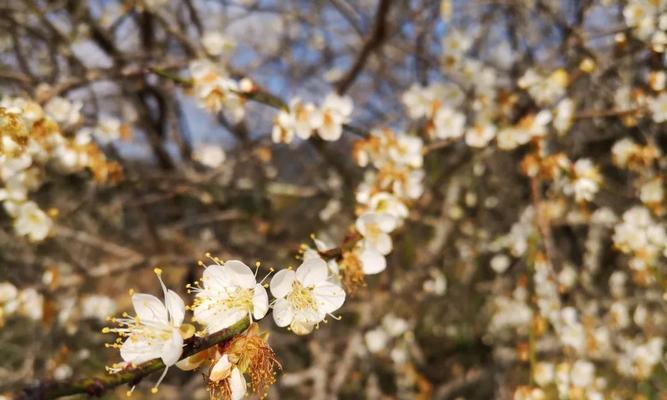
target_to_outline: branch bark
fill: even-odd
[[[136,385],[145,377],[164,368],[164,363],[159,359],[155,359],[118,373],[101,376],[91,377],[75,381],[58,382],[52,381],[43,381],[29,387],[25,388],[14,395],[14,400],[48,400],[78,394],[86,394],[90,396],[99,396],[111,389],[124,384]],[[194,337],[187,340],[181,359],[189,357],[206,349],[225,342],[242,333],[249,327],[250,323],[248,319],[244,319],[231,327],[202,338]]]
[[[392,1],[388,0],[380,0],[376,13],[374,25],[371,34],[365,42],[358,56],[352,66],[347,72],[336,84],[336,91],[340,94],[344,94],[354,82],[364,67],[370,55],[382,45],[386,36],[387,30],[387,18]]]

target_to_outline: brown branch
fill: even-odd
[[[164,368],[164,364],[159,358],[144,363],[130,369],[113,374],[87,378],[81,380],[61,382],[43,381],[22,390],[14,395],[14,400],[42,400],[53,399],[76,394],[86,394],[90,396],[99,396],[111,389],[124,384],[136,385],[145,377]],[[187,340],[181,358],[181,360],[211,347],[221,344],[242,333],[249,327],[249,320],[245,319],[228,328],[210,335],[203,338],[193,337]]]
[[[612,117],[623,116],[641,112],[645,110],[641,107],[634,107],[636,108],[622,109],[596,110],[583,111],[574,115],[574,119],[584,119],[597,118]]]
[[[392,2],[389,0],[381,0],[378,5],[375,18],[375,22],[371,34],[367,39],[351,68],[343,76],[336,84],[336,91],[340,94],[344,94],[357,78],[359,74],[363,69],[370,55],[375,51],[380,48],[384,41],[387,31],[387,16]]]

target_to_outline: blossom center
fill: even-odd
[[[303,286],[299,281],[295,280],[292,286],[292,291],[288,294],[287,299],[294,309],[299,310],[310,309],[308,308],[316,309],[316,303],[314,298],[312,294],[312,290]]]
[[[253,307],[253,300],[254,292],[252,289],[238,288],[229,296],[223,302],[226,307],[230,309],[241,309],[249,311],[252,311]]]

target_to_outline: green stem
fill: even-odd
[[[193,85],[193,81],[190,79],[183,78],[177,75],[167,71],[163,69],[151,67],[149,70],[157,75],[175,82],[176,83],[189,87]]]
[[[62,382],[44,381],[30,387],[25,388],[14,396],[14,400],[44,400],[79,394],[86,394],[90,396],[100,396],[106,391],[124,384],[136,385],[145,377],[164,368],[164,363],[159,359],[154,359],[141,364],[133,368],[116,373],[100,376],[91,377],[79,380]],[[202,338],[194,337],[187,340],[181,356],[181,360],[214,346],[223,343],[244,332],[249,327],[250,323],[248,319],[244,319],[228,328]]]

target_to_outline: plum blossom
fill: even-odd
[[[219,145],[208,144],[204,144],[199,146],[194,150],[192,155],[193,159],[197,161],[203,165],[209,168],[215,169],[221,166],[225,160],[226,156],[224,149]]]
[[[219,56],[225,53],[234,49],[235,45],[234,41],[217,31],[208,31],[203,34],[201,41],[204,48],[206,52],[214,56]]]
[[[53,226],[53,221],[46,213],[39,208],[37,204],[31,201],[26,201],[26,202],[19,204],[14,213],[15,217],[14,222],[15,231],[20,236],[26,236],[32,241],[42,241],[48,236]]]
[[[456,138],[461,137],[464,133],[466,119],[464,114],[448,107],[441,107],[435,114],[433,121],[434,132],[434,136],[441,139]]]
[[[236,260],[231,260],[221,264],[209,265],[204,271],[200,285],[190,285],[191,291],[197,294],[193,306],[194,320],[206,326],[206,331],[210,334],[229,327],[247,317],[258,320],[264,317],[268,310],[268,298],[266,290],[261,283],[257,283],[255,275],[249,267],[240,261]]]
[[[573,167],[573,176],[564,188],[565,194],[573,194],[577,202],[592,201],[599,188],[602,178],[597,167],[593,163],[590,159],[581,159],[576,161]]]
[[[309,333],[322,321],[329,315],[341,307],[345,299],[345,293],[342,288],[328,280],[328,270],[326,262],[320,258],[313,257],[307,259],[294,271],[290,269],[284,269],[276,273],[270,283],[270,290],[276,300],[273,306],[273,316],[276,323],[279,327],[288,327],[293,332],[299,335],[304,335]]]
[[[330,141],[335,141],[339,139],[342,133],[343,125],[348,122],[353,110],[353,104],[351,99],[346,96],[340,96],[334,93],[330,93],[325,99],[320,110],[320,122],[317,127],[318,134],[323,140]]]
[[[662,123],[667,121],[667,93],[663,93],[658,96],[649,100],[648,105],[650,111],[653,119],[657,123]]]
[[[563,69],[558,69],[547,75],[539,72],[533,69],[528,69],[524,75],[519,79],[518,84],[519,87],[527,90],[531,97],[533,97],[538,104],[543,105],[551,104],[565,94],[565,90],[569,81],[568,73]]]
[[[114,347],[119,347],[121,356],[125,362],[135,365],[154,359],[160,358],[166,367],[153,389],[153,392],[157,392],[157,388],[166,375],[168,369],[180,359],[183,349],[184,338],[181,331],[185,313],[185,304],[178,294],[172,290],[166,288],[161,278],[161,270],[156,267],[155,271],[161,284],[164,296],[164,303],[153,295],[142,293],[133,293],[132,302],[137,316],[133,317],[115,318],[111,320],[118,324],[118,328],[104,328],[105,333],[113,332],[126,339],[122,345],[110,345]]]
[[[479,148],[484,147],[494,138],[496,134],[496,130],[494,126],[489,124],[484,124],[482,125],[476,125],[468,129],[466,132],[465,140],[468,145],[472,147],[477,147]]]
[[[388,192],[378,192],[371,196],[368,202],[369,209],[377,213],[384,213],[389,214],[396,218],[398,221],[405,219],[408,215],[409,211],[406,205],[396,196]]]
[[[81,101],[72,102],[63,97],[57,96],[49,100],[44,107],[44,111],[55,121],[65,127],[74,125],[81,121],[82,117],[81,112],[83,105]]]
[[[392,249],[392,241],[389,235],[396,227],[396,218],[387,213],[376,213],[370,212],[362,215],[358,218],[355,224],[356,229],[363,236],[363,247],[373,249],[386,256]]]
[[[227,71],[210,61],[203,59],[192,61],[189,66],[190,73],[192,77],[192,89],[199,105],[212,113],[217,113],[223,110],[227,111],[237,121],[241,119],[245,114],[244,101],[237,93],[240,89],[238,83],[229,77]]]
[[[227,380],[229,391],[229,396],[230,400],[239,400],[245,397],[247,390],[247,386],[246,381],[243,375],[240,371],[237,365],[231,363],[228,354],[223,354],[212,367],[208,379],[214,384],[220,384],[221,381]]]

